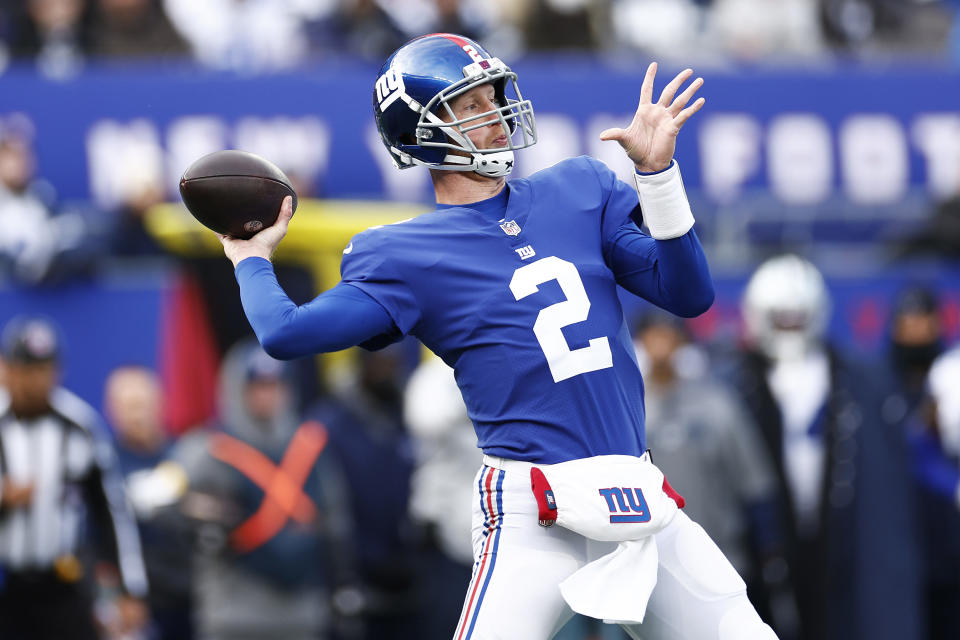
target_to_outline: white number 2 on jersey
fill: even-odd
[[[612,357],[608,337],[590,339],[588,346],[571,351],[561,331],[564,327],[587,320],[591,304],[588,298],[578,271],[573,263],[551,256],[518,268],[514,273],[509,286],[518,301],[538,291],[540,285],[551,280],[556,280],[567,299],[551,305],[541,310],[533,327],[534,332],[544,353],[554,381],[558,382],[584,373],[612,367]]]

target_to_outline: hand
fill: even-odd
[[[676,138],[682,125],[704,105],[705,99],[701,97],[688,107],[686,105],[703,83],[703,78],[697,78],[674,100],[677,90],[693,73],[692,69],[686,69],[675,77],[664,89],[657,104],[652,103],[654,80],[658,64],[654,62],[649,65],[642,85],[640,101],[633,120],[627,129],[615,128],[607,129],[600,134],[600,139],[605,141],[612,140],[618,141],[640,172],[648,173],[662,170],[670,164],[675,150]]]
[[[218,237],[223,245],[225,254],[235,267],[244,259],[250,257],[261,257],[269,260],[273,254],[277,246],[286,234],[290,220],[293,215],[292,197],[286,196],[283,201],[276,222],[269,227],[265,228],[247,240],[239,239],[224,235],[218,234]]]
[[[18,484],[12,481],[8,475],[3,477],[1,502],[3,507],[8,508],[24,507],[29,505],[32,501],[33,487],[33,483],[25,484]]]

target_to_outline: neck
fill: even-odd
[[[495,178],[484,177],[473,172],[432,170],[431,175],[438,204],[460,205],[473,203],[493,197],[500,193],[506,185],[505,177]]]

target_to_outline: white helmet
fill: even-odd
[[[815,266],[799,256],[788,254],[769,259],[758,268],[749,281],[742,302],[747,342],[772,358],[781,360],[801,357],[821,343],[827,326],[831,307],[829,296],[822,276]]]

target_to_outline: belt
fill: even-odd
[[[507,471],[529,471],[533,466],[542,467],[548,467],[552,465],[544,464],[534,462],[515,460],[484,454],[483,459],[483,464],[490,467]],[[649,448],[642,456],[638,457],[639,460],[645,462],[652,462],[652,456]]]

